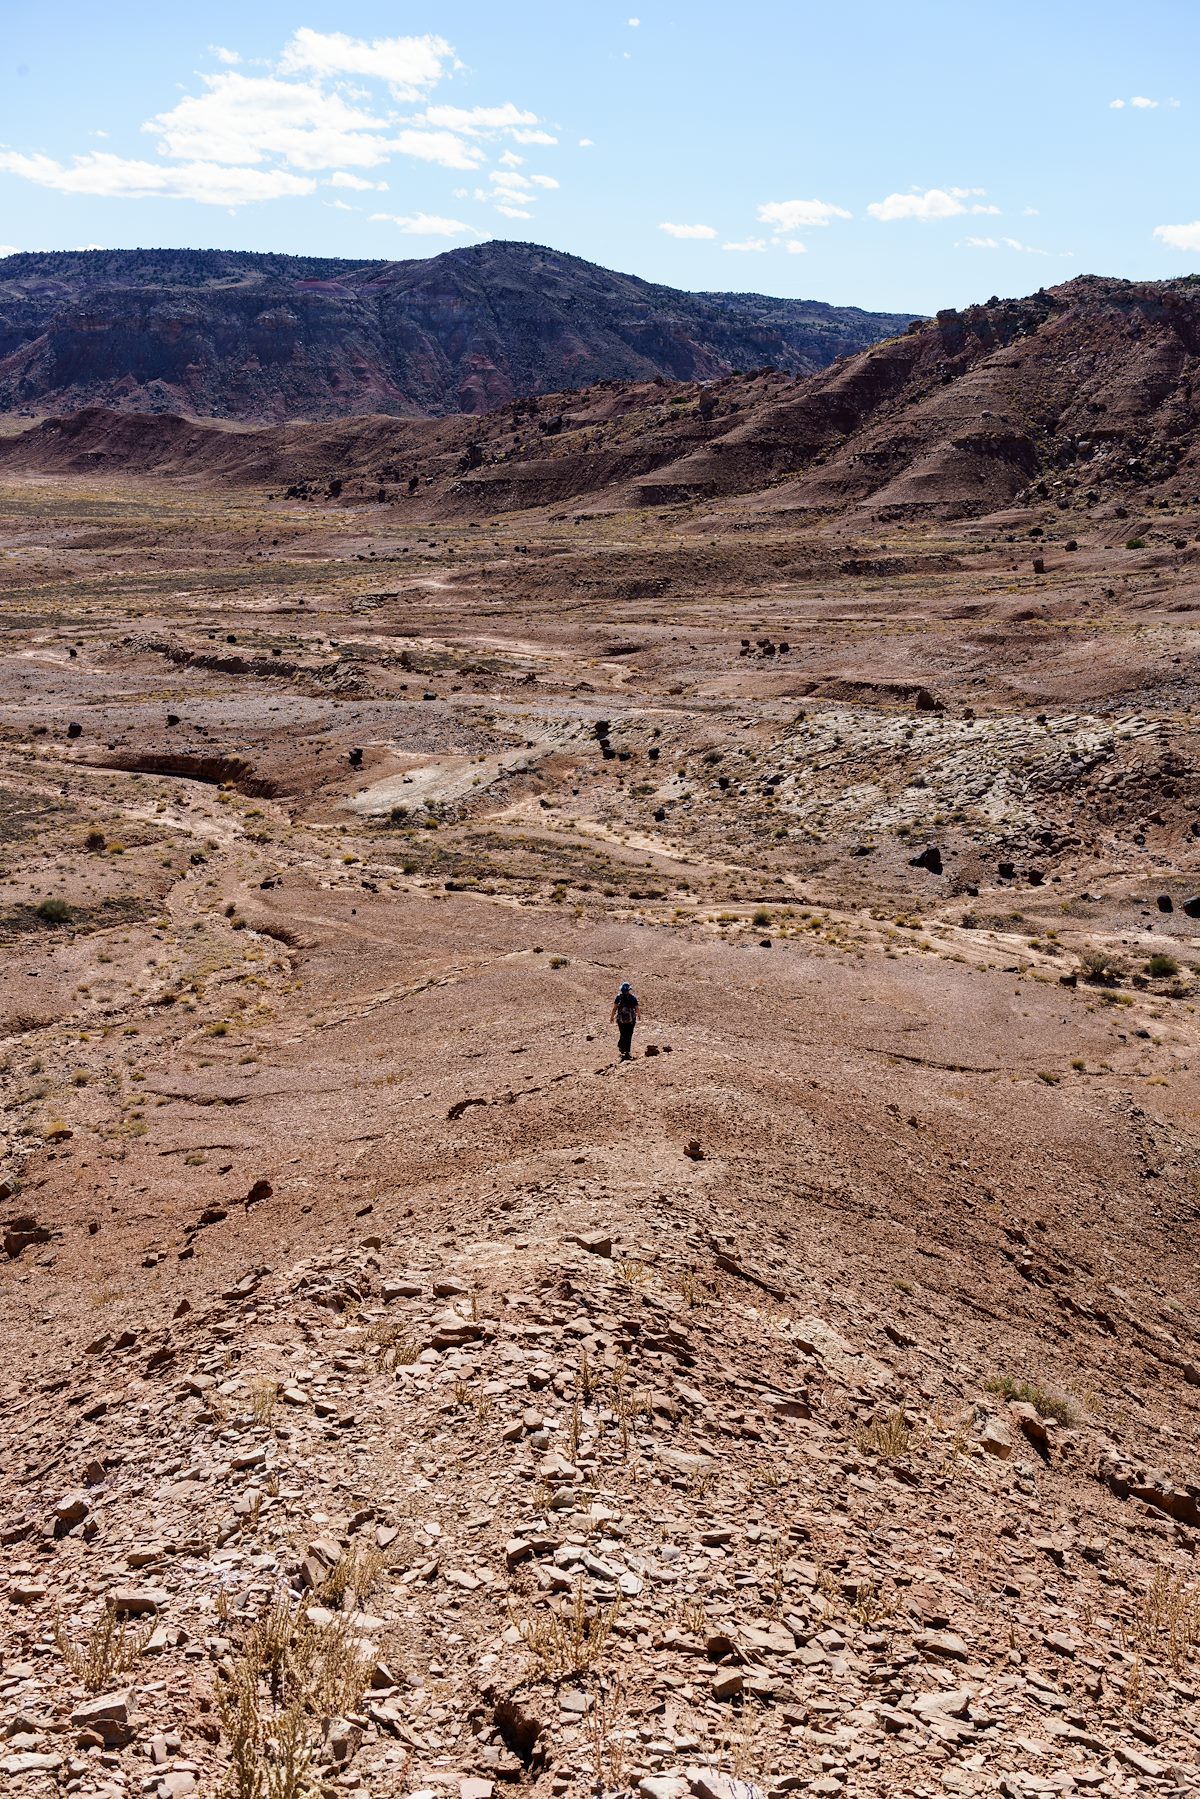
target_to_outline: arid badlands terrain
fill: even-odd
[[[0,441],[0,1543],[0,1770],[14,1794],[495,1798],[1193,1794],[1200,1789],[1200,977],[1200,477],[1190,461],[1193,344],[1160,295],[944,318],[806,384],[763,374],[700,387],[601,388],[480,420],[358,421],[266,431],[86,413],[64,425],[10,420]],[[608,1011],[624,978],[643,1002],[633,1061],[619,1064]]]

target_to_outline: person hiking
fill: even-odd
[[[628,982],[623,982],[613,1004],[609,1022],[617,1021],[618,1027],[618,1048],[621,1060],[630,1060],[633,1032],[639,1016],[639,1003]]]

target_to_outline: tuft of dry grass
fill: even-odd
[[[1163,1656],[1177,1675],[1181,1675],[1200,1644],[1200,1587],[1188,1583],[1182,1575],[1172,1575],[1160,1568],[1155,1574],[1137,1607],[1134,1623],[1134,1639],[1144,1654]]]
[[[409,1366],[416,1362],[421,1352],[420,1347],[409,1338],[401,1321],[382,1320],[368,1328],[365,1341],[369,1353],[373,1354],[377,1367],[383,1372],[390,1372],[401,1366]]]
[[[892,1459],[908,1454],[913,1446],[915,1432],[900,1411],[891,1411],[858,1428],[855,1433],[855,1443],[861,1453]]]
[[[1008,1401],[1014,1400],[1031,1404],[1044,1417],[1051,1418],[1067,1427],[1074,1422],[1074,1412],[1068,1400],[1060,1395],[1051,1394],[1035,1383],[1017,1381],[1009,1375],[994,1377],[985,1383],[986,1390]]]
[[[265,1377],[254,1382],[250,1388],[249,1399],[250,1416],[256,1423],[268,1429],[272,1426],[278,1404],[281,1389],[278,1381]]]

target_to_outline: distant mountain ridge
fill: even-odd
[[[911,317],[752,294],[686,293],[534,245],[496,241],[414,261],[365,262],[244,252],[152,250],[22,253],[0,260],[0,412],[72,413],[97,404],[115,410],[267,423],[378,414],[407,417],[487,412],[518,397],[586,386],[598,380],[704,380],[759,367],[806,375],[905,328]]]
[[[768,371],[704,382],[604,381],[555,395],[517,400],[483,417],[353,417],[248,430],[227,424],[90,409],[0,438],[0,468],[226,481],[344,503],[386,502],[407,517],[488,519],[504,512],[552,506],[728,508],[812,516],[980,517],[1025,500],[1108,519],[1116,542],[1131,536],[1185,548],[1175,508],[1200,501],[1200,278],[1142,283],[1088,276],[1027,296],[942,312],[809,378]]]

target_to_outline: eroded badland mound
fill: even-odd
[[[1200,1284],[1197,484],[1190,289],[1079,282],[1048,295],[940,319],[801,385],[767,376],[702,388],[600,387],[477,419],[230,430],[96,413],[1,440],[0,1041],[2,1064],[0,1768],[16,1793],[541,1796],[1194,1794],[1200,1784]],[[608,1008],[623,978],[644,1004],[632,1062],[618,1063]]]

